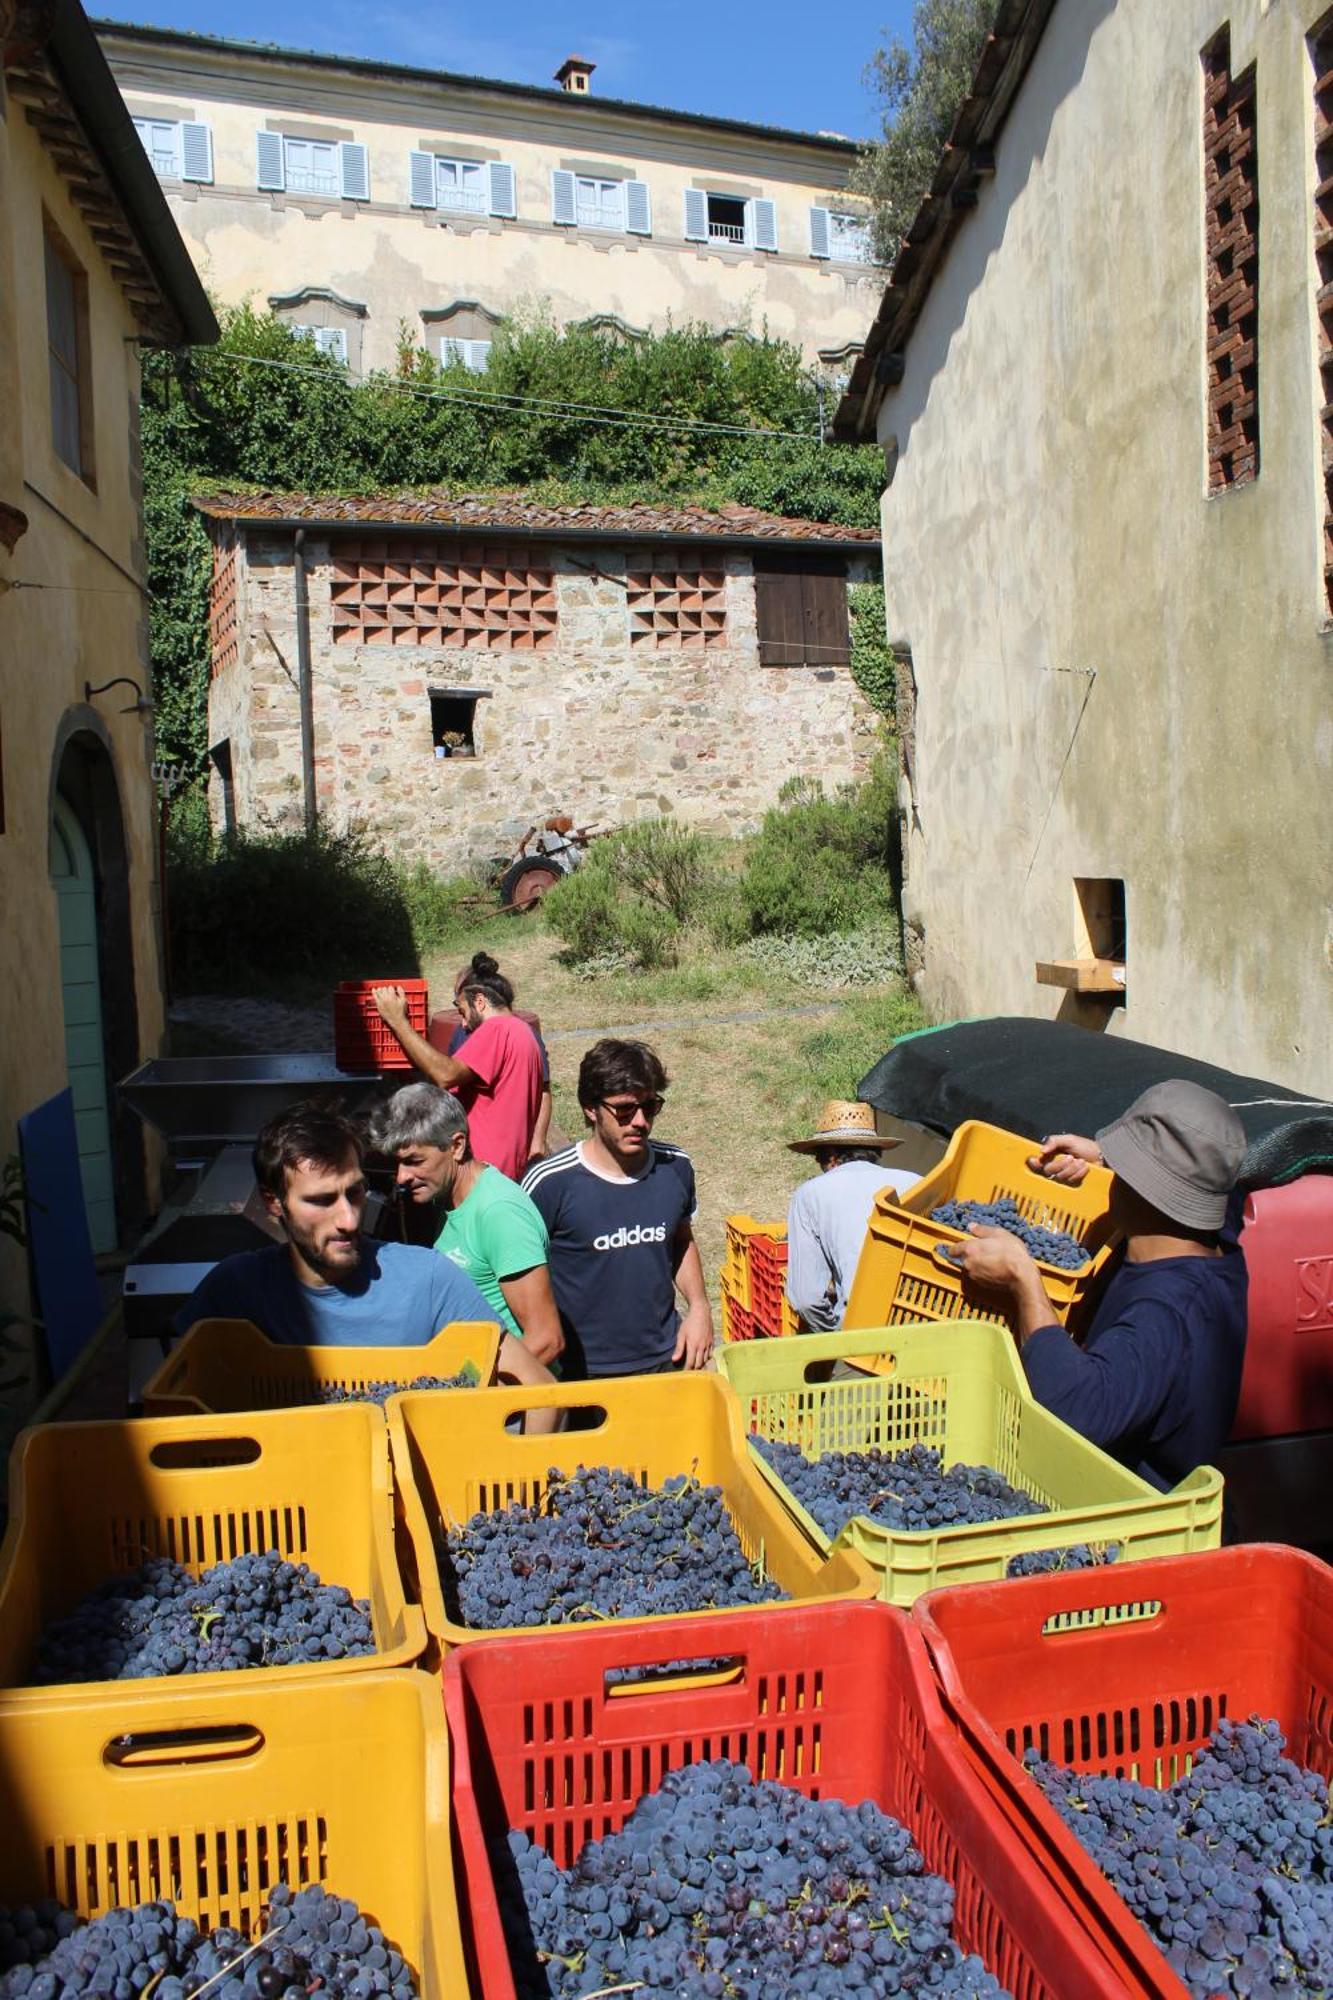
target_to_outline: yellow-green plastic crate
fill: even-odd
[[[1008,1332],[982,1322],[942,1321],[916,1327],[895,1327],[729,1346],[718,1352],[718,1367],[734,1392],[737,1429],[796,1445],[811,1461],[829,1452],[878,1448],[893,1453],[918,1443],[940,1449],[945,1464],[986,1464],[1051,1508],[1050,1513],[916,1533],[892,1530],[864,1518],[852,1520],[832,1542],[756,1451],[754,1461],[817,1549],[852,1548],[879,1574],[882,1599],[906,1607],[929,1588],[1004,1579],[1010,1559],[1025,1552],[1086,1545],[1102,1553],[1116,1547],[1116,1564],[1219,1546],[1223,1478],[1212,1468],[1198,1468],[1169,1493],[1160,1492],[1051,1415],[1033,1399]],[[830,1380],[837,1362],[877,1371]]]
[[[450,1378],[471,1365],[483,1386],[494,1382],[502,1334],[497,1322],[453,1322],[440,1329],[430,1341],[413,1346],[353,1347],[274,1343],[250,1322],[228,1318],[197,1321],[145,1386],[143,1401],[147,1417],[320,1406],[318,1391],[329,1386],[360,1393],[372,1382],[395,1382],[404,1390],[420,1377]]]

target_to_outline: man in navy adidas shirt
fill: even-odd
[[[521,1184],[541,1213],[549,1231],[549,1271],[566,1341],[561,1366],[566,1380],[704,1368],[713,1350],[713,1327],[700,1256],[690,1227],[695,1209],[695,1178],[687,1154],[650,1136],[669,1079],[657,1055],[642,1042],[607,1039],[596,1043],[581,1062],[577,1089],[587,1129],[584,1139],[531,1168]],[[677,1290],[685,1302],[684,1314],[677,1311]]]

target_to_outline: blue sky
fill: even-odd
[[[604,10],[569,0],[514,0],[494,11],[454,0],[424,6],[393,0],[369,8],[357,0],[294,0],[280,11],[257,0],[166,0],[91,0],[90,13],[120,19],[539,84],[548,83],[561,58],[574,51],[598,62],[593,88],[602,94],[782,126],[868,136],[875,130],[874,107],[861,73],[883,33],[908,35],[913,0],[877,0],[822,18],[794,0],[728,5],[726,0],[678,0],[669,8]]]

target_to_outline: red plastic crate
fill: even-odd
[[[666,1633],[641,1626],[485,1642],[450,1653],[442,1675],[454,1766],[455,1856],[475,2000],[512,2000],[515,1992],[487,1849],[487,1838],[517,1827],[543,1843],[560,1865],[569,1865],[586,1842],[619,1829],[640,1797],[674,1768],[715,1757],[745,1762],[757,1777],[781,1780],[811,1796],[875,1802],[906,1824],[931,1867],[957,1887],[955,1934],[962,1948],[977,1952],[1018,2000],[1113,2000],[1122,1990],[994,1809],[943,1713],[923,1643],[905,1614],[883,1604],[736,1613],[726,1630],[726,1663],[718,1665],[719,1630],[716,1618],[679,1619]],[[620,1669],[669,1664],[674,1678],[608,1685]],[[683,1678],[680,1662],[709,1661],[712,1670]]]
[[[1166,2000],[1189,2000],[1186,1985],[1020,1765],[1027,1746],[1074,1769],[1134,1777],[1145,1785],[1168,1786],[1186,1770],[1221,1718],[1277,1717],[1296,1761],[1333,1777],[1333,1571],[1313,1557],[1289,1548],[1252,1545],[1135,1564],[1131,1572],[1098,1569],[935,1592],[919,1600],[912,1613],[926,1639],[949,1707],[961,1730],[974,1769],[985,1779],[1013,1834],[1027,1845],[1034,1869],[1059,1886],[1128,1993]]]
[[[428,1021],[427,981],[386,977],[369,980],[341,982],[333,994],[335,1067],[347,1071],[410,1071],[414,1066],[385,1022],[380,1018],[371,994],[374,987],[389,985],[401,986],[406,999],[408,1024],[424,1037]]]
[[[727,1343],[749,1341],[757,1337],[759,1331],[753,1313],[745,1308],[731,1292],[724,1276],[722,1288],[722,1338]]]
[[[788,1261],[788,1246],[785,1238],[756,1233],[749,1241],[752,1311],[761,1335],[778,1338],[792,1336],[800,1332],[799,1324],[786,1298],[786,1277]]]

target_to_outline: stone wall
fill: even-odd
[[[556,607],[555,634],[527,643],[426,643],[385,643],[360,632],[334,637],[335,587],[349,566],[340,548],[311,534],[306,545],[309,580],[317,790],[321,810],[335,827],[362,820],[397,856],[448,872],[509,851],[534,822],[561,811],[602,827],[668,812],[718,835],[751,831],[790,775],[814,774],[833,787],[861,775],[874,748],[876,719],[844,666],[762,667],[758,661],[753,570],[748,553],[677,545],[670,559],[717,578],[708,604],[725,603],[725,627],[695,633],[693,613],[674,616],[670,592],[656,592],[650,618],[642,589],[631,604],[625,583],[668,552],[603,545],[522,545],[521,562],[552,571]],[[235,812],[239,826],[290,824],[301,818],[302,784],[291,538],[251,529],[240,541],[237,583],[238,659],[215,676],[210,693],[210,742],[231,744]],[[483,690],[475,708],[475,754],[434,754],[430,690]],[[853,574],[867,573],[867,558],[852,556]]]

